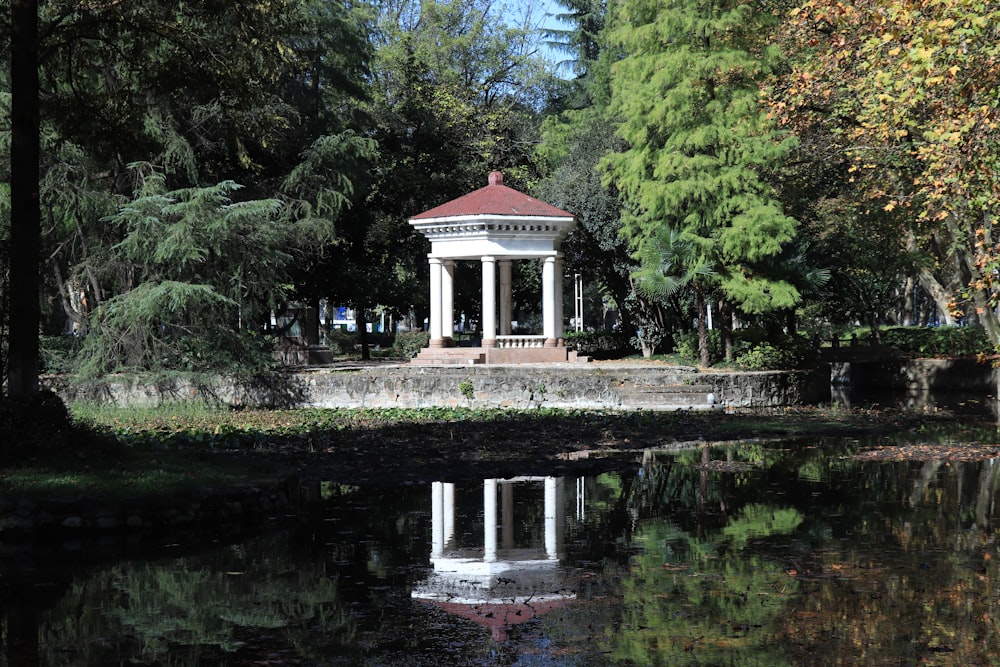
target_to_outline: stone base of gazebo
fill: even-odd
[[[590,361],[589,357],[584,356],[563,346],[554,347],[424,347],[409,363],[420,365],[451,365],[496,364],[550,363],[577,363]]]

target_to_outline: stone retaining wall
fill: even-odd
[[[795,405],[829,400],[829,368],[824,366],[816,370],[748,373],[702,373],[691,367],[577,364],[487,365],[433,367],[412,365],[341,368],[323,368],[287,373],[279,384],[240,386],[222,380],[212,385],[177,382],[154,385],[131,384],[113,379],[97,390],[62,390],[64,400],[102,400],[120,404],[153,405],[163,402],[198,400],[248,407],[411,408],[430,407],[608,409],[667,409],[701,407],[742,407]],[[663,389],[655,403],[648,401],[649,389]]]
[[[1000,373],[989,362],[983,363],[973,358],[953,359],[917,359],[907,360],[885,359],[873,361],[834,362],[831,366],[831,380],[835,385],[848,386],[857,389],[904,389],[910,391],[982,392],[986,395],[996,395]]]

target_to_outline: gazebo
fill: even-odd
[[[564,345],[561,243],[577,223],[574,215],[504,185],[501,171],[490,172],[487,186],[412,217],[408,222],[429,240],[430,296],[429,345],[414,359],[414,363],[488,363],[563,362],[577,359]],[[454,309],[453,283],[455,263],[460,260],[480,261],[482,269],[481,348],[456,348],[453,337]],[[543,259],[542,282],[543,333],[539,335],[512,335],[511,269],[513,260]]]

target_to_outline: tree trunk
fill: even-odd
[[[726,362],[732,362],[734,354],[733,318],[731,309],[728,300],[723,298],[719,300],[718,308],[719,310],[719,328],[723,346],[725,358]]]
[[[370,359],[370,347],[367,328],[368,323],[366,307],[358,304],[356,312],[356,324],[361,346],[361,359],[366,361]]]
[[[995,308],[990,302],[990,295],[989,288],[977,288],[970,291],[974,308],[973,312],[966,312],[966,317],[969,322],[981,324],[984,328],[990,342],[995,349],[1000,349],[1000,325]],[[961,248],[957,250],[961,267],[967,272],[966,284],[983,283],[982,270],[977,263],[977,259],[972,251]],[[962,232],[961,228],[954,223],[948,227],[954,238],[958,239]],[[991,240],[987,234],[986,242],[991,244]]]
[[[917,312],[915,293],[915,286],[916,282],[914,276],[908,275],[903,282],[902,293],[899,300],[899,305],[897,317],[897,323],[904,326],[913,326],[917,324],[919,320]]]
[[[980,291],[973,292],[973,301],[976,307],[976,312],[978,316],[978,323],[982,325],[992,346],[996,349],[1000,349],[1000,322],[994,309],[990,304],[985,294]]]
[[[11,59],[11,230],[8,394],[21,395],[38,392],[39,374],[39,326],[40,322],[39,285],[40,236],[39,179],[40,152],[39,131],[38,23],[38,0],[13,0],[11,12],[12,24]]]
[[[870,330],[869,334],[871,345],[881,345],[881,331],[878,313],[871,311],[866,312],[866,323]]]
[[[954,298],[954,292],[943,285],[934,274],[933,270],[926,266],[920,266],[916,277],[919,284],[935,304],[937,311],[944,319],[944,323],[948,325],[955,325],[955,320],[948,305]],[[917,252],[918,248],[915,236],[912,231],[907,233],[906,248],[908,252]],[[956,266],[955,271],[960,273],[960,268]]]
[[[945,325],[954,325],[956,322],[949,307],[949,303],[954,299],[953,293],[949,292],[936,278],[931,270],[927,268],[921,268],[919,272],[918,277],[921,286],[927,293],[934,303],[938,312],[944,319]]]

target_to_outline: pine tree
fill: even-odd
[[[762,45],[768,13],[756,11],[753,5],[732,0],[716,0],[707,3],[688,0],[624,0],[613,11],[609,41],[625,54],[613,67],[611,112],[618,118],[618,132],[630,147],[604,160],[609,180],[620,189],[629,205],[624,230],[636,249],[638,258],[659,256],[643,248],[658,241],[665,226],[695,247],[690,262],[713,269],[710,274],[699,273],[693,282],[697,295],[716,288],[743,312],[756,315],[796,304],[799,292],[787,281],[768,277],[763,264],[795,236],[797,222],[785,214],[765,176],[789,151],[792,142],[769,124],[760,104],[760,83],[769,72],[776,55]],[[701,340],[704,361],[707,340]]]
[[[119,278],[116,294],[96,308],[81,354],[81,376],[96,377],[114,372],[247,370],[253,373],[266,367],[267,357],[247,324],[261,321],[284,297],[282,289],[292,257],[284,251],[296,229],[280,216],[281,203],[275,199],[233,202],[231,197],[240,187],[229,180],[210,187],[165,191],[163,175],[153,170],[144,177],[140,193],[104,222],[121,230],[122,241],[112,248],[105,271]]]

